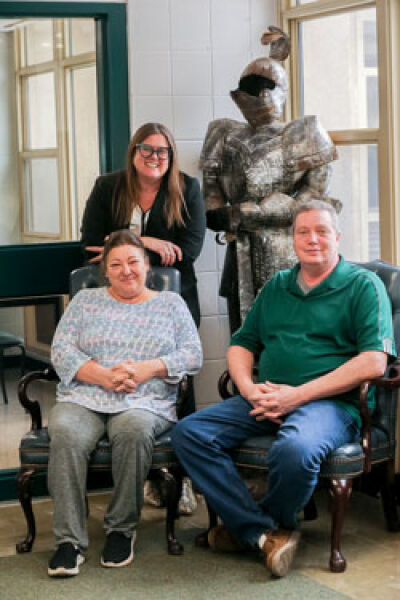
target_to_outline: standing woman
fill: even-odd
[[[200,311],[195,272],[193,264],[201,252],[206,228],[205,209],[198,180],[180,171],[175,140],[168,128],[158,123],[148,123],[141,126],[133,136],[129,145],[125,170],[99,176],[86,204],[81,227],[81,238],[90,262],[98,262],[102,259],[104,242],[112,231],[129,228],[139,237],[147,251],[151,265],[173,266],[181,272],[181,293],[198,328],[200,323]],[[190,514],[197,505],[190,481],[185,477],[179,508],[181,514]],[[188,387],[182,417],[195,412],[193,377],[188,377]],[[146,501],[157,506],[162,506],[161,494],[154,482],[146,482]]]
[[[197,326],[200,322],[200,312],[196,280],[193,264],[202,249],[206,226],[204,205],[198,181],[179,170],[176,145],[171,132],[163,125],[156,123],[147,123],[140,127],[133,136],[128,147],[126,169],[99,177],[88,199],[84,213],[81,230],[83,243],[87,251],[90,262],[97,262],[101,260],[105,238],[114,230],[130,228],[140,237],[150,257],[151,265],[173,266],[181,272],[181,294],[187,304]],[[193,393],[192,406],[188,406],[188,414],[195,410]]]

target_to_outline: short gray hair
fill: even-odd
[[[292,231],[293,233],[296,220],[299,215],[305,212],[309,212],[314,210],[319,211],[325,211],[329,213],[331,217],[332,224],[337,234],[340,232],[339,222],[337,213],[334,207],[329,203],[325,201],[317,199],[311,199],[305,202],[301,202],[295,207],[293,214],[293,220]]]

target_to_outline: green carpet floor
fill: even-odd
[[[68,579],[52,579],[47,576],[46,568],[50,553],[43,552],[0,558],[0,600],[200,600],[304,600],[343,600],[347,597],[319,584],[308,577],[298,574],[295,569],[282,579],[271,578],[256,555],[223,555],[194,547],[193,540],[199,530],[192,528],[180,530],[180,539],[185,545],[185,554],[179,558],[166,555],[163,523],[143,522],[138,532],[137,555],[134,563],[126,568],[116,569],[105,569],[100,566],[99,559],[102,543],[96,539],[88,550],[86,563],[82,565],[80,576]]]

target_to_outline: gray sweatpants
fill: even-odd
[[[112,447],[112,472],[114,484],[114,492],[104,520],[105,532],[118,531],[130,537],[138,524],[143,503],[143,486],[151,465],[154,439],[172,425],[164,418],[142,409],[130,409],[120,413],[112,414],[99,413],[73,403],[62,402],[55,405],[51,411],[49,418],[50,452],[48,471],[48,483],[49,491],[54,503],[54,516],[53,527],[57,545],[69,541],[83,549],[88,547],[88,538],[86,524],[86,505],[85,501],[88,460],[98,441],[106,431]]]

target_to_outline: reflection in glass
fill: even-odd
[[[373,75],[366,78],[367,104],[367,127],[372,128],[378,128],[379,123],[378,122],[379,109],[378,104],[378,82],[377,75]]]
[[[377,200],[377,150],[376,145],[351,145],[338,147],[339,159],[334,164],[330,195],[341,200],[343,204],[343,208],[339,218],[341,226],[341,251],[346,259],[358,261],[372,260],[380,257],[379,216]]]
[[[75,225],[75,233],[78,238],[83,211],[94,181],[99,173],[99,157],[97,95],[96,66],[92,65],[84,67],[71,69],[67,74],[68,122],[68,130],[70,154],[70,176],[71,204]]]
[[[24,32],[24,50],[25,66],[33,65],[53,60],[53,24],[52,20],[38,20],[34,22],[29,21],[26,26]]]
[[[376,28],[376,24],[373,20],[368,20],[363,23],[363,31],[364,53],[364,66],[368,67],[377,68],[377,43]]]
[[[93,52],[96,50],[95,27],[95,21],[92,19],[70,19],[65,22],[65,32],[67,55],[73,56],[88,52]]]
[[[27,232],[58,234],[60,230],[59,217],[57,158],[35,158],[24,160],[24,167],[25,209],[25,228]]]
[[[371,122],[378,127],[378,97],[371,87],[367,88],[367,78],[376,75],[376,69],[371,68],[376,62],[377,51],[376,38],[371,33],[376,27],[376,8],[370,8],[304,21],[299,24],[299,46],[301,50],[302,94],[302,114],[318,114],[325,128],[332,130],[354,129],[368,127]],[[367,119],[367,98],[374,111]]]
[[[28,149],[35,149],[56,148],[56,121],[55,98],[54,77],[54,73],[44,73],[37,75],[33,75],[26,78],[25,85],[26,99],[25,103],[26,117],[26,143]]]

